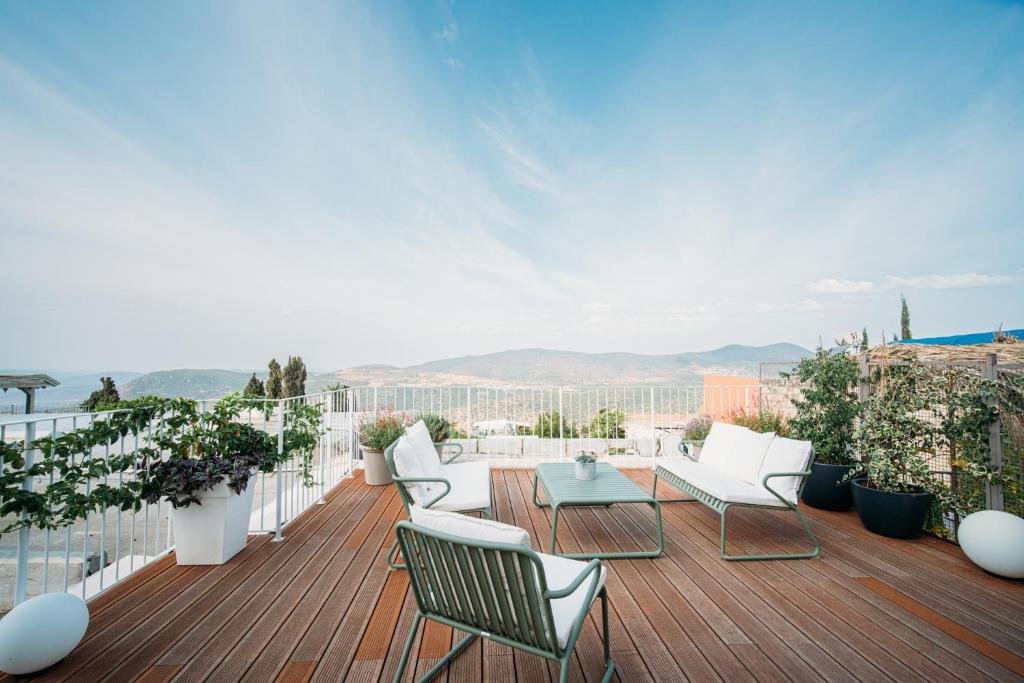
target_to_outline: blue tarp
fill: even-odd
[[[974,333],[940,337],[923,338],[903,340],[897,343],[927,344],[942,345],[965,345],[989,343],[994,341],[994,332],[985,332],[983,333]],[[1024,340],[1024,329],[1015,329],[1013,330],[1004,330],[1005,334]]]

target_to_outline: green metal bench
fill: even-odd
[[[403,520],[397,526],[397,537],[417,606],[417,610],[393,680],[398,683],[402,678],[420,621],[429,619],[469,633],[421,679],[421,683],[429,680],[446,666],[478,636],[560,663],[560,683],[567,681],[571,656],[595,596],[601,599],[605,672],[602,681],[607,683],[615,671],[610,655],[607,597],[600,560],[591,560],[566,586],[550,587],[542,556],[525,546],[474,540],[450,535]],[[589,579],[586,592],[567,632],[567,622],[556,620],[553,602],[573,595]]]
[[[747,502],[734,502],[721,499],[692,483],[661,465],[656,466],[652,491],[652,496],[656,496],[658,482],[661,478],[690,497],[688,498],[662,499],[661,503],[672,502],[698,502],[720,514],[720,556],[723,560],[734,561],[796,559],[808,559],[817,558],[820,554],[820,543],[796,505],[769,484],[770,480],[785,477],[800,477],[800,482],[796,497],[798,501],[808,478],[811,472],[809,468],[814,456],[813,445],[810,450],[810,455],[802,471],[790,472],[772,472],[765,474],[761,480],[761,486],[778,500],[777,504],[758,504]],[[726,553],[727,511],[736,507],[782,511],[792,511],[796,516],[804,532],[814,546],[812,551],[800,553],[777,554],[735,555]],[[700,461],[690,455],[687,443],[694,445],[703,445],[701,441],[683,442],[679,444],[678,449],[688,460],[695,463]]]

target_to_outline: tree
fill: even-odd
[[[267,398],[276,399],[284,398],[284,391],[281,365],[273,358],[268,365],[269,372],[265,387],[265,393]]]
[[[301,396],[305,394],[305,382],[307,378],[307,374],[305,366],[300,356],[289,357],[283,371],[284,397],[290,397]]]
[[[794,398],[792,402],[796,414],[788,419],[795,438],[809,440],[814,444],[816,462],[839,465],[850,464],[853,460],[853,439],[856,420],[861,410],[856,391],[859,375],[856,361],[845,353],[832,353],[820,346],[813,357],[803,359],[793,373],[782,373],[788,379],[794,375],[799,379],[802,389],[800,398]]]
[[[909,310],[905,296],[901,295],[901,338],[904,340],[912,339],[912,335],[910,327],[910,315]]]
[[[620,439],[625,438],[626,434],[625,426],[626,418],[625,414],[621,411],[602,408],[590,423],[588,431],[588,436],[595,438]]]
[[[542,438],[557,438],[561,437],[570,438],[578,438],[578,432],[574,425],[565,421],[556,409],[539,415],[534,430],[535,435]]]
[[[101,389],[93,391],[90,395],[81,405],[82,410],[87,411],[94,411],[98,409],[102,406],[107,406],[119,402],[120,398],[114,380],[110,377],[101,377]]]
[[[860,351],[867,351],[869,347],[869,343],[867,329],[868,328],[864,327],[862,333],[861,338]]]
[[[265,387],[263,382],[258,378],[254,372],[243,391],[243,396],[251,398],[265,397]]]

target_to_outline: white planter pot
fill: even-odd
[[[575,462],[575,478],[578,480],[593,480],[596,476],[596,463],[585,463]]]
[[[171,510],[174,534],[177,565],[222,565],[246,546],[253,497],[256,486],[255,478],[251,478],[246,488],[240,495],[233,492],[225,480],[209,490],[196,494],[202,504]]]

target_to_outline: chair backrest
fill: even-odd
[[[775,437],[774,432],[758,433],[745,427],[721,422],[714,422],[701,450],[700,462],[732,477],[751,484],[760,485],[762,466],[769,448]]]
[[[814,451],[812,442],[792,439],[777,436],[770,444],[762,465],[760,474],[762,478],[766,475],[776,473],[784,473],[801,472],[809,470],[813,459]],[[768,482],[770,486],[793,504],[797,504],[807,477],[779,477]]]
[[[551,610],[551,599],[543,597],[548,587],[542,563],[536,553],[525,546],[497,543],[454,536],[404,521],[397,525],[397,535],[419,610],[425,615],[439,619],[456,627],[463,625],[477,629],[500,641],[505,640],[561,656]]]
[[[401,440],[406,437],[402,436],[385,449],[384,456],[385,462],[391,476],[394,480],[401,500],[408,514],[410,507],[418,502],[413,498],[411,489],[417,484],[407,485],[399,481],[400,475],[396,468],[394,456],[396,448],[398,447]]]

